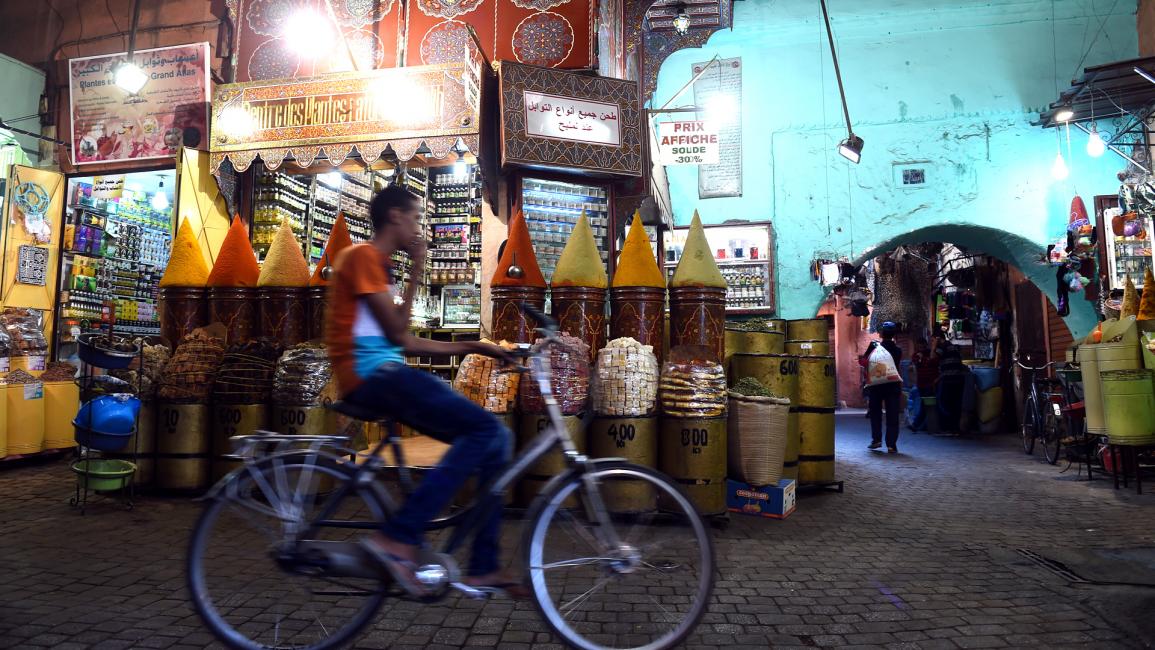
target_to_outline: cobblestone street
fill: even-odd
[[[1113,490],[1106,478],[1088,483],[1022,453],[1016,436],[950,438],[904,433],[897,456],[867,452],[866,420],[858,413],[838,416],[839,476],[846,480],[846,492],[806,495],[791,518],[779,522],[735,516],[716,536],[720,572],[712,608],[688,647],[712,648],[819,647],[951,648],[1044,647],[1143,648],[1155,642],[1155,589],[1073,583],[1027,558],[1021,548],[1052,558],[1064,552],[1155,547],[1155,495]],[[214,645],[187,602],[183,571],[184,548],[199,506],[184,500],[143,497],[131,513],[97,505],[82,517],[68,507],[74,481],[65,461],[59,460],[0,470],[0,575],[0,646],[16,648],[200,648]],[[454,597],[434,607],[405,602],[389,606],[356,645],[364,648],[550,647],[554,642],[532,605],[499,600],[478,604]],[[1130,573],[1135,582],[1155,571],[1150,565]]]

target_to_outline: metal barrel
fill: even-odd
[[[787,321],[786,337],[788,341],[804,341],[829,340],[829,326],[825,319],[817,318],[819,319],[807,319],[791,320]]]
[[[336,413],[321,405],[296,405],[274,404],[272,408],[270,426],[274,432],[290,435],[335,435],[338,430]]]
[[[239,435],[251,435],[256,431],[268,427],[269,407],[264,404],[224,404],[218,403],[213,405],[212,426],[212,455],[210,472],[212,481],[216,482],[230,472],[241,466],[241,461],[226,456],[233,453],[233,446],[229,438]]]
[[[1080,366],[1084,395],[1086,429],[1089,434],[1102,435],[1107,433],[1102,403],[1100,372],[1098,361],[1098,350],[1100,345],[1081,345],[1077,350],[1077,357]]]
[[[6,391],[7,411],[7,452],[12,455],[36,453],[43,450],[45,434],[45,403],[43,385],[39,383],[9,384]]]
[[[726,512],[725,493],[725,482],[727,466],[727,417],[705,418],[689,418],[662,416],[659,443],[659,469],[672,478],[679,485],[701,515],[715,515]],[[660,495],[658,505],[659,509],[670,507]]]
[[[782,354],[735,354],[730,361],[730,381],[736,381],[744,377],[753,377],[768,387],[774,394],[792,400],[787,420],[787,441],[783,465],[783,478],[797,478],[797,470],[800,438],[798,415],[799,357]]]
[[[531,466],[515,488],[516,497],[515,501],[519,506],[527,507],[541,491],[549,480],[565,471],[566,467],[560,448],[555,448],[540,460]],[[524,413],[521,417],[519,429],[517,433],[518,449],[523,449],[551,424],[549,415]],[[582,426],[582,417],[579,415],[563,416],[564,426],[577,449],[584,454],[587,449],[586,433]],[[565,507],[577,507],[577,500],[572,497],[565,502]]]
[[[1152,370],[1109,370],[1101,373],[1101,390],[1109,443],[1113,445],[1155,445],[1155,385],[1152,381]]]
[[[211,445],[211,417],[209,405],[203,404],[188,404],[160,402],[157,409],[156,445],[157,450],[156,485],[161,489],[185,492],[200,492],[209,486],[209,456]]]
[[[590,455],[595,458],[616,457],[643,466],[655,468],[658,462],[658,422],[655,416],[633,417],[597,416],[591,423],[589,435]],[[610,511],[614,513],[636,513],[653,511],[656,507],[656,494],[650,485],[642,481],[617,480],[604,485],[603,496]]]
[[[119,459],[134,463],[137,469],[133,477],[134,484],[139,487],[146,487],[154,485],[156,470],[157,405],[151,401],[144,401],[141,405],[137,420],[136,431],[131,437],[123,450],[116,452],[103,452],[102,457]]]
[[[798,401],[797,405],[799,440],[798,469],[797,477],[800,483],[816,483],[833,481],[835,452],[834,424],[835,390],[835,366],[834,357],[799,357]]]
[[[72,420],[77,413],[80,405],[79,398],[79,386],[73,381],[58,381],[56,382],[44,382],[44,406],[46,415],[44,441],[44,449],[68,449],[75,446],[74,431]]]
[[[827,356],[831,355],[831,344],[826,339],[821,340],[794,340],[786,341],[784,348],[787,354],[798,356]]]

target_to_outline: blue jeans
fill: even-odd
[[[436,467],[427,473],[399,511],[385,523],[381,531],[392,539],[406,544],[419,545],[423,542],[426,525],[435,514],[443,511],[468,478],[476,474],[480,488],[486,485],[499,474],[510,461],[512,434],[495,416],[469,400],[431,373],[413,369],[397,362],[384,365],[344,399],[350,402],[389,417],[451,446]],[[489,513],[478,529],[473,544],[468,573],[473,576],[485,575],[499,570],[499,538],[502,509],[500,502],[487,503],[495,498],[479,490],[479,511]]]

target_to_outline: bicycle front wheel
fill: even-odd
[[[539,497],[527,531],[528,576],[539,610],[550,627],[568,645],[585,650],[626,649],[659,650],[675,646],[691,633],[708,607],[714,580],[714,559],[712,543],[700,516],[682,492],[667,478],[652,469],[617,461],[602,461],[586,474],[576,474]],[[587,514],[584,479],[592,479],[606,508],[611,530],[607,530]]]
[[[1033,453],[1036,435],[1038,434],[1038,417],[1035,397],[1031,396],[1024,402],[1021,426],[1022,445],[1025,453],[1029,455]]]
[[[1043,435],[1044,454],[1047,461],[1053,465],[1058,462],[1061,449],[1062,440],[1065,434],[1065,430],[1064,422],[1061,416],[1052,411],[1043,416],[1045,421]],[[1054,408],[1051,404],[1047,404],[1047,407]]]
[[[330,458],[303,454],[272,456],[235,475],[221,493],[208,503],[193,532],[188,555],[188,583],[194,606],[212,633],[229,647],[244,650],[262,650],[268,648],[305,648],[316,650],[339,647],[371,621],[386,596],[385,584],[379,578],[332,574],[322,565],[299,561],[295,546],[331,500],[336,503],[332,513],[308,535],[308,543],[352,545],[386,516],[385,505],[372,487],[355,487],[338,499],[338,489],[352,480],[352,469]]]

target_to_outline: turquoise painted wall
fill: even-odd
[[[829,3],[852,120],[865,145],[861,165],[850,165],[834,151],[845,133],[835,79],[817,4],[746,0],[735,3],[734,29],[716,33],[703,48],[678,51],[663,64],[652,105],[661,106],[691,79],[691,65],[718,56],[743,58],[743,197],[698,200],[696,167],[668,167],[674,222],[686,225],[696,208],[708,224],[732,219],[773,220],[777,235],[779,313],[786,318],[810,317],[824,299],[824,291],[809,275],[810,260],[837,254],[858,261],[902,243],[942,240],[969,246],[1014,263],[1054,299],[1054,270],[1035,263],[1048,243],[1064,235],[1070,199],[1078,192],[1090,206],[1092,196],[1117,192],[1116,173],[1125,163],[1111,152],[1097,160],[1085,155],[1085,134],[1072,130],[1069,179],[1055,182],[1049,172],[1060,142],[1056,131],[1030,126],[1039,113],[1083,66],[1137,57],[1136,2],[1110,0],[996,3],[833,0]],[[1088,302],[1076,296],[1068,324],[1077,336],[1093,327],[1095,317]],[[926,187],[902,189],[895,165],[917,163],[928,170]],[[671,106],[692,105],[694,95],[689,90]]]
[[[45,77],[44,73],[12,58],[0,55],[0,96],[0,117],[13,118],[21,117],[37,113],[40,95],[44,90]],[[36,139],[25,136],[16,136],[25,152],[34,163],[39,160],[39,145]],[[14,127],[34,132],[39,131],[39,120],[33,119],[14,123]],[[1,175],[7,170],[0,170]]]

